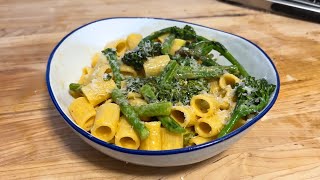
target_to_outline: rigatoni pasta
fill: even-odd
[[[84,68],[78,83],[71,83],[69,87],[71,95],[75,98],[69,107],[70,114],[76,124],[96,137],[104,141],[123,148],[155,151],[177,149],[189,146],[202,144],[223,136],[246,123],[247,117],[252,116],[265,107],[271,94],[274,90],[274,85],[269,85],[265,79],[257,80],[249,75],[246,71],[223,45],[216,41],[209,40],[202,36],[197,35],[193,28],[189,26],[181,27],[169,27],[155,32],[143,38],[140,34],[133,33],[123,38],[107,43],[103,50],[93,55],[90,64]],[[234,65],[229,66],[219,65],[212,51],[217,51]]]
[[[107,142],[111,141],[114,137],[118,129],[118,125],[120,117],[120,109],[118,105],[114,103],[106,102],[97,108],[97,111],[95,119],[94,124],[91,130],[92,135],[93,135],[98,138]]]
[[[164,128],[161,128],[161,149],[164,150],[178,149],[183,147],[183,138],[182,134],[175,133],[171,132]]]
[[[96,112],[93,106],[89,103],[87,99],[83,97],[79,97],[72,102],[68,108],[71,115],[77,124],[82,128],[87,131],[89,131],[91,128],[94,122],[94,117],[95,119]]]
[[[100,79],[93,79],[92,82],[87,85],[83,86],[82,89],[81,89],[84,95],[93,106],[95,106],[110,98],[112,90],[116,87],[115,82],[112,80],[105,81]]]
[[[195,127],[195,131],[200,135],[198,136],[205,137],[211,137],[215,136],[219,133],[223,126],[223,124],[222,120],[218,115],[214,114],[212,116],[200,118],[196,123]]]
[[[196,122],[197,119],[193,109],[189,106],[173,106],[171,110],[171,117],[176,121],[183,127],[187,127],[194,126]]]
[[[147,122],[146,121],[145,126],[149,129],[150,133],[147,139],[141,141],[140,149],[143,150],[161,150],[162,138],[161,137],[161,123],[158,121],[154,121],[156,122]]]
[[[132,127],[127,121],[125,117],[120,117],[120,123],[119,121],[118,131],[116,132],[115,139],[115,145],[125,148],[132,149],[138,149],[140,145],[140,140],[138,134],[134,131]]]
[[[157,76],[162,72],[165,67],[169,62],[170,61],[170,57],[167,55],[161,55],[163,56],[158,56],[151,58],[150,58],[145,62],[143,66],[144,68],[145,73],[147,77],[152,76]]]
[[[193,96],[190,104],[194,111],[196,115],[200,117],[204,117],[209,116],[215,113],[218,109],[219,105],[216,99],[213,95],[209,94],[198,94],[200,95]]]

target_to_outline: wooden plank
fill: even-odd
[[[102,1],[98,0],[86,1],[55,1],[51,0],[37,1],[0,0],[0,138],[0,179],[142,179],[274,179],[319,179],[320,173],[320,81],[318,77],[320,72],[320,25],[308,22],[230,5],[218,1],[206,0],[200,2],[189,0],[165,1],[144,1],[138,0]],[[94,20],[118,16],[143,16],[172,18],[200,24],[233,33],[249,39],[263,48],[273,60],[279,71],[281,82],[281,90],[277,102],[271,111],[242,139],[226,151],[208,160],[192,165],[167,168],[157,168],[138,166],[115,160],[93,149],[74,134],[55,109],[48,95],[44,78],[47,59],[52,49],[61,38],[76,27]]]

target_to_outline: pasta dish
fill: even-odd
[[[124,148],[146,150],[171,150],[205,143],[226,135],[246,123],[267,105],[275,87],[264,79],[257,79],[249,75],[243,67],[229,51],[220,43],[214,40],[210,40],[197,34],[191,26],[187,25],[183,28],[175,27],[168,27],[155,32],[145,37],[139,34],[133,33],[124,38],[108,43],[102,51],[95,54],[92,58],[90,66],[84,67],[78,82],[69,84],[69,92],[74,98],[68,109],[72,118],[77,125],[94,136],[104,141]],[[224,56],[232,65],[227,66],[217,63],[218,56]]]

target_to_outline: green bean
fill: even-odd
[[[140,117],[150,117],[159,116],[170,115],[171,110],[172,106],[172,103],[170,102],[159,102],[157,103],[152,103],[144,105],[138,106],[134,106],[134,108],[137,113]]]
[[[176,61],[170,61],[167,65],[162,73],[161,72],[160,79],[160,85],[163,85],[169,82],[171,82],[171,81],[175,76],[178,70],[179,65],[178,64]]]
[[[158,119],[165,128],[171,132],[175,133],[179,133],[180,134],[185,132],[185,129],[179,125],[176,121],[169,116],[159,116],[157,117]]]
[[[82,85],[81,84],[75,83],[71,83],[69,84],[69,88],[72,92],[73,91],[77,93],[82,93],[82,89],[81,91]]]
[[[158,119],[165,128],[170,131],[174,133],[181,133],[185,132],[185,129],[179,125],[176,121],[169,116],[157,116]],[[152,87],[148,85],[145,85],[141,87],[140,92],[144,98],[147,102],[156,102],[157,100],[156,96],[152,89]]]
[[[117,58],[116,51],[115,51],[110,48],[108,48],[102,51],[102,52],[106,57],[109,62],[109,63],[111,67],[115,82],[118,88],[120,88],[121,84],[122,79],[123,80],[121,75],[119,66]]]
[[[135,111],[133,107],[129,105],[129,104],[126,98],[118,88],[115,88],[112,92],[112,100],[117,103],[120,107],[121,112],[123,113],[129,123],[137,133],[139,136],[141,140],[145,140],[149,135],[149,130],[145,127],[144,123],[141,122],[138,115]]]
[[[148,103],[157,102],[157,98],[153,91],[151,86],[149,85],[144,85],[140,88],[140,92],[144,98]]]
[[[170,34],[169,36],[165,38],[165,40],[162,45],[162,49],[161,50],[162,54],[169,54],[169,52],[172,46],[172,44],[175,38],[175,35],[174,34]]]
[[[218,67],[216,66],[204,67],[194,68],[185,66],[180,68],[179,69],[176,75],[176,78],[179,79],[190,79],[209,78],[213,78],[218,77],[222,75],[225,68]]]

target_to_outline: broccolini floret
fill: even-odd
[[[243,82],[237,84],[235,93],[237,98],[237,102],[235,108],[229,121],[225,127],[221,130],[218,136],[219,137],[221,137],[229,133],[233,128],[239,119],[253,113],[256,113],[262,110],[268,103],[272,93],[274,92],[276,86],[272,84],[270,84],[264,79],[260,79],[256,80],[254,77],[248,76],[243,81]]]
[[[127,82],[127,87],[126,91],[129,92],[139,92],[139,90],[142,86],[146,84],[152,87],[153,90],[156,94],[157,99],[160,101],[170,101],[175,104],[175,103],[179,103],[179,102],[185,105],[189,103],[192,97],[193,96],[198,94],[201,92],[208,92],[209,90],[208,81],[205,79],[186,80],[182,79],[178,79],[174,78],[174,79],[167,83],[160,83],[160,78],[156,78],[152,77],[154,78],[130,78],[126,80]]]
[[[175,79],[170,83],[168,83],[161,86],[155,86],[156,90],[156,94],[159,101],[170,101],[174,103],[181,103],[185,105],[189,104],[192,97],[203,92],[208,92],[209,88],[207,80],[203,79],[191,80]]]
[[[160,43],[158,42],[146,41],[141,45],[139,46],[134,50],[130,52],[125,53],[124,57],[122,59],[123,63],[127,65],[132,66],[135,70],[139,71],[143,69],[143,65],[144,63],[147,59],[147,57],[152,57],[156,56],[161,55],[161,51],[162,47]]]

